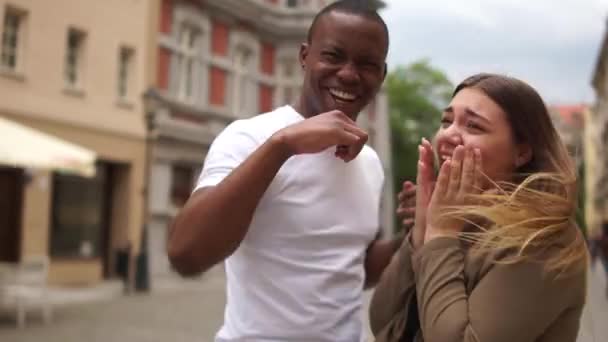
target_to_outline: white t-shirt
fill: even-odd
[[[293,156],[283,165],[259,203],[246,236],[239,247],[225,262],[227,278],[227,303],[223,325],[216,337],[217,342],[242,342],[291,341],[312,342],[359,341],[363,335],[362,314],[364,276],[364,260],[366,249],[379,232],[379,206],[384,177],[382,165],[376,153],[366,145],[356,159],[347,164],[334,156],[335,147],[320,153]],[[222,180],[275,132],[304,118],[289,105],[249,119],[232,122],[212,143],[196,189],[216,185]],[[221,234],[221,226],[216,233]]]

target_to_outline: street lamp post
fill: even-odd
[[[140,248],[141,262],[137,262],[137,259],[133,260],[134,256],[132,256],[132,267],[130,267],[129,281],[130,289],[147,290],[149,287],[149,280],[138,286],[138,274],[144,278],[144,273],[147,269],[147,264],[149,261],[147,247],[148,232],[150,221],[150,190],[151,170],[153,159],[153,144],[155,140],[156,118],[156,114],[162,103],[162,98],[158,92],[154,87],[150,87],[142,95],[146,133],[145,140],[145,154],[144,187],[143,195],[144,205],[142,213],[142,236]],[[149,277],[149,271],[145,275]],[[146,267],[146,269],[141,268]]]

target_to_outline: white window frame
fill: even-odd
[[[236,117],[247,117],[255,115],[259,112],[259,81],[260,77],[258,68],[260,64],[260,43],[254,35],[248,32],[238,30],[231,33],[230,42],[230,52],[233,68],[229,88],[230,109]]]
[[[179,79],[178,78],[177,91],[178,99],[190,103],[195,102],[195,71],[197,43],[198,43],[200,32],[192,25],[183,23],[178,32],[178,54],[177,58]]]
[[[118,54],[117,87],[117,96],[120,102],[129,102],[134,94],[133,93],[134,68],[135,54],[135,48],[123,45],[119,47]]]
[[[181,102],[197,106],[203,106],[207,105],[208,73],[208,52],[210,45],[210,20],[200,12],[200,9],[189,4],[181,4],[174,7],[172,33],[169,39],[161,39],[161,44],[171,50],[169,93],[172,97]],[[188,44],[192,34],[196,35],[193,44]],[[190,82],[191,90],[187,92],[187,82]],[[182,33],[186,31],[186,37]]]
[[[0,42],[0,71],[14,74],[23,72],[24,68],[24,48],[26,35],[28,14],[27,11],[8,5],[4,6],[4,11],[1,15],[2,20]],[[10,33],[14,38],[14,45],[7,41],[9,34],[7,25],[9,16],[17,19],[16,27],[11,28],[12,32]],[[14,61],[10,64],[7,60],[11,54]],[[6,51],[9,49],[13,51]]]
[[[274,105],[277,107],[288,103],[292,103],[296,101],[300,91],[302,78],[302,74],[300,70],[298,58],[298,51],[297,47],[291,46],[280,46],[277,51],[277,76],[276,74],[277,84],[274,100]],[[288,91],[291,92],[291,98],[287,100],[286,95]],[[292,71],[289,73],[286,71],[288,70]]]
[[[65,43],[65,50],[63,76],[64,81],[67,89],[82,89],[84,84],[85,56],[86,51],[87,33],[83,30],[73,27],[69,27],[67,31]],[[70,40],[72,35],[77,39],[77,47],[76,45],[73,51]]]

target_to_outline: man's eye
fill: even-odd
[[[375,70],[380,69],[380,67],[377,63],[371,62],[366,62],[368,63],[364,63],[363,66],[368,69]]]
[[[323,55],[325,59],[331,62],[334,62],[338,60],[339,58],[338,54],[333,52],[324,52]]]

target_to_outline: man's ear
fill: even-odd
[[[300,47],[299,54],[299,61],[303,69],[305,68],[306,60],[308,54],[309,48],[309,44],[307,43],[302,43]]]
[[[526,164],[532,159],[533,155],[533,151],[530,145],[528,144],[519,144],[516,158],[515,160],[515,164],[516,168],[518,168]]]

